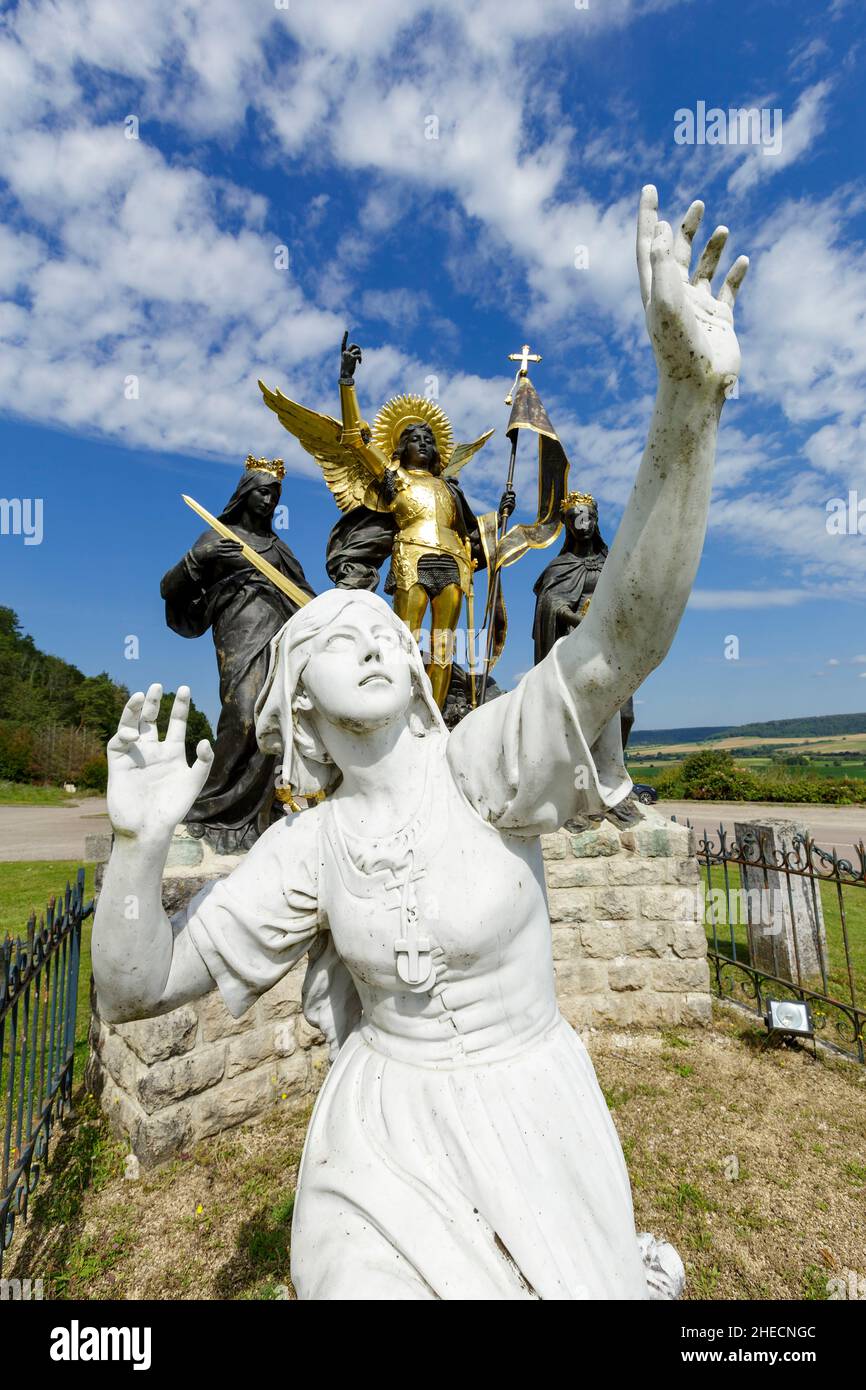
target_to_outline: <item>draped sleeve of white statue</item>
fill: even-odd
[[[187,930],[234,1018],[241,1016],[261,994],[271,988],[305,955],[321,928],[317,888],[317,843],[313,818],[299,816],[273,828],[259,839],[231,875],[208,884],[172,921],[175,932]]]

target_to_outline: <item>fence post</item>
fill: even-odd
[[[798,863],[797,839],[806,840],[809,829],[790,821],[770,818],[761,823],[739,822],[735,824],[736,839],[743,852],[743,861],[754,858],[755,864],[740,862],[741,885],[747,895],[749,937],[752,963],[758,968],[801,985],[827,979],[827,941],[820,896],[802,876],[787,872],[787,866]],[[756,902],[761,905],[757,919],[751,905]]]
[[[76,1009],[82,921],[93,912],[93,903],[84,904],[84,869],[79,869],[74,888],[67,884],[63,898],[50,900],[45,917],[37,925],[34,914],[28,923],[26,940],[8,938],[0,944],[0,1276],[4,1253],[13,1239],[17,1219],[26,1220],[29,1195],[34,1191],[48,1159],[49,1144],[55,1118],[71,1115]]]

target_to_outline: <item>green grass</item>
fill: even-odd
[[[846,1002],[851,1002],[851,986],[849,981],[838,891],[834,883],[821,882],[819,888],[827,938],[828,974],[829,993]],[[862,1007],[866,1002],[866,887],[842,886],[842,892],[856,1001]],[[747,922],[737,922],[732,925],[719,923],[716,929],[720,953],[731,955],[731,931],[737,959],[745,962],[749,960]],[[710,883],[713,889],[725,889],[724,870],[719,864],[710,867]],[[729,865],[728,878],[730,890],[741,888],[738,865]],[[709,945],[713,945],[711,903],[708,898],[705,922]],[[802,982],[823,993],[820,979]],[[701,865],[702,884],[707,888],[706,867]],[[787,891],[782,883],[780,891]]]
[[[815,775],[832,779],[838,779],[842,777],[848,777],[861,780],[866,778],[866,764],[858,763],[814,763],[810,764],[810,769]]]
[[[52,895],[60,898],[67,882],[74,883],[81,861],[64,861],[24,862],[19,861],[0,863],[0,937],[25,935],[27,919],[31,911],[36,911],[37,918],[45,912],[48,901]],[[85,893],[88,900],[93,894],[93,865],[84,865],[86,870]]]
[[[79,867],[79,861],[46,861],[42,862],[13,862],[0,864],[0,936],[26,937],[26,922],[31,910],[37,910],[37,921],[45,912],[48,901],[53,894],[60,900],[67,882],[73,884]],[[84,922],[82,929],[80,970],[77,1000],[75,1075],[80,1078],[87,1053],[87,1037],[90,1015],[89,991],[91,972],[91,917]],[[85,864],[85,903],[92,899],[94,891],[94,864]]]
[[[0,780],[0,805],[34,805],[45,806],[76,805],[82,797],[98,795],[98,793],[83,791],[72,793],[65,793],[62,788],[53,786],[44,786]]]
[[[31,910],[37,909],[37,922],[45,913],[48,901],[53,894],[61,900],[67,881],[73,884],[79,865],[77,861],[49,861],[45,862],[16,862],[0,864],[0,940],[10,936],[26,939],[26,922]],[[91,938],[92,918],[88,918],[82,925],[81,954],[77,995],[73,1075],[76,1085],[82,1079],[88,1052],[88,1035],[90,1019]],[[8,1077],[8,1057],[3,1057],[4,1064],[0,1076],[0,1137],[5,1129]],[[92,899],[94,888],[94,867],[85,864],[85,903]],[[19,1076],[16,1068],[16,1095]]]
[[[97,1099],[81,1090],[79,1073],[76,1078],[76,1121],[59,1127],[51,1146],[50,1177],[40,1184],[31,1198],[27,1225],[21,1228],[10,1253],[21,1269],[36,1267],[44,1270],[50,1298],[85,1297],[88,1286],[111,1270],[135,1244],[134,1222],[129,1216],[102,1238],[83,1230],[85,1207],[108,1183],[120,1179],[128,1146],[112,1138]],[[48,1239],[49,1250],[38,1249]],[[33,1247],[40,1253],[30,1254]]]
[[[807,1301],[827,1301],[829,1297],[828,1288],[828,1270],[826,1266],[822,1267],[810,1264],[804,1271],[801,1277],[801,1297]]]

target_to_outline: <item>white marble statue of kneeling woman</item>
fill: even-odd
[[[165,742],[154,731],[160,687],[131,697],[110,747],[109,812],[117,835],[93,929],[93,966],[102,1011],[120,1021],[163,1013],[218,986],[232,1015],[239,1016],[309,951],[304,1010],[331,1040],[333,1064],[314,1108],[301,1166],[292,1235],[292,1278],[302,1299],[644,1299],[664,1291],[665,1251],[638,1245],[623,1154],[585,1047],[557,1010],[540,840],[579,811],[613,805],[630,786],[622,763],[618,711],[668,651],[690,591],[703,542],[720,405],[740,365],[731,307],[748,262],[737,260],[716,300],[709,289],[727,234],[716,230],[690,283],[688,253],[703,207],[693,203],[677,236],[657,218],[655,189],[642,194],[638,236],[638,267],[660,379],[656,412],[636,485],[587,617],[508,693],[472,713],[449,735],[442,722],[413,637],[382,600],[361,590],[325,592],[292,617],[273,641],[268,682],[256,710],[261,747],[282,753],[284,777],[303,796],[327,789],[325,801],[269,829],[230,876],[206,889],[170,924],[161,906],[160,884],[168,843],[205,779],[211,751],[202,743],[192,769],[183,756],[188,690],[180,689]],[[139,920],[126,922],[123,907],[130,893],[139,899]]]

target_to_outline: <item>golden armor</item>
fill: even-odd
[[[461,591],[468,596],[471,589],[472,575],[470,546],[468,540],[459,534],[456,502],[452,493],[441,479],[425,471],[404,469],[409,484],[397,493],[392,507],[398,528],[393,551],[392,568],[398,590],[407,589],[418,582],[418,562],[424,556],[430,554],[446,554],[453,558],[457,566]]]
[[[474,625],[471,611],[474,563],[462,505],[449,483],[492,435],[493,429],[468,444],[454,444],[451,423],[439,405],[426,397],[407,395],[394,398],[381,408],[371,428],[361,417],[353,382],[340,378],[342,422],[309,410],[259,383],[265,401],[286,428],[317,461],[342,512],[358,507],[392,514],[395,524],[389,587],[394,589],[394,608],[418,640],[429,604],[432,615],[431,659],[427,667],[437,704],[443,708],[450,683],[456,630],[464,597],[470,606],[469,628]],[[403,466],[399,456],[404,435],[415,426],[427,427],[436,448],[419,466]],[[495,517],[471,518],[478,527],[482,545],[495,530]],[[441,564],[433,582],[423,563],[430,559]]]

